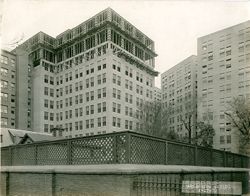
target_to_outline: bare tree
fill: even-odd
[[[227,112],[226,110],[225,114],[230,121],[237,132],[235,132],[239,135],[240,143],[240,147],[243,153],[247,154],[248,152],[247,151],[250,144],[250,101],[245,98],[238,97],[233,99],[232,100],[229,104],[228,102]]]
[[[161,126],[160,116],[161,110],[160,103],[156,102],[151,102],[147,101],[140,105],[137,109],[136,117],[138,120],[140,125],[141,125],[139,129],[136,131],[140,131],[139,132],[151,135],[155,135],[158,129],[159,130]]]
[[[215,131],[213,127],[210,123],[200,122],[199,123],[198,121],[197,126],[199,130],[196,135],[195,142],[196,140],[196,144],[206,147],[212,148],[213,144],[213,138],[215,135]]]
[[[184,104],[186,109],[185,115],[181,115],[181,121],[188,133],[188,138],[186,139],[188,143],[195,143],[195,142],[194,138],[198,135],[196,134],[197,128],[197,96],[193,95],[189,95],[189,97],[185,97],[185,100],[182,101],[181,104]]]
[[[175,132],[171,131],[169,131],[169,118],[173,109],[174,108],[168,107],[163,107],[160,101],[153,101],[151,102],[145,102],[138,107],[136,117],[138,121],[141,126],[140,127],[137,131],[143,133],[151,135],[158,137],[165,138],[172,140],[178,140],[178,136]]]
[[[181,117],[181,121],[183,124],[185,128],[188,132],[188,143],[192,143],[192,137],[193,129],[196,125],[197,124],[193,123],[194,114],[196,113],[190,112],[188,114],[187,112],[185,118]]]

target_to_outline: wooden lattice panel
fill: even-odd
[[[167,146],[167,164],[174,165],[194,165],[194,148],[189,146],[182,145],[173,143],[168,143]]]
[[[149,138],[144,138],[135,136],[131,136],[131,148],[130,161],[131,163],[140,164],[165,164],[165,158],[166,154],[165,149],[165,142],[162,142],[157,140],[153,140]]]
[[[228,153],[226,153],[226,166],[229,167],[234,167],[234,154]]]
[[[10,150],[8,149],[1,149],[1,164],[2,166],[6,165],[10,165],[11,163],[11,157]]]
[[[198,148],[197,151],[197,165],[202,166],[210,166],[212,160],[211,159],[211,151],[209,150],[207,150],[203,148]]]
[[[128,144],[127,137],[124,133],[124,135],[117,135],[116,138],[116,151],[117,149],[116,153],[117,159],[116,158],[117,163],[127,163],[127,158],[126,160],[127,152],[127,148],[128,150],[127,146]]]
[[[12,157],[13,157],[12,161],[12,165],[35,165],[36,158],[35,157],[35,146],[23,146],[25,147],[13,148],[12,151]]]
[[[60,142],[58,143],[49,144],[39,145],[37,148],[37,165],[63,165],[67,164],[67,143],[65,142]]]
[[[82,140],[82,139],[74,141],[72,141],[72,164],[94,164],[113,163],[114,161],[114,137],[102,137],[100,138],[91,138]]]
[[[212,160],[212,165],[218,167],[223,167],[224,166],[223,153],[224,152],[218,151],[213,151],[212,158],[213,162]]]

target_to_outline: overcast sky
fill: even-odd
[[[250,1],[212,1],[208,2],[204,1],[148,1],[141,0],[133,1],[110,1],[60,0],[1,0],[4,6],[0,5],[0,10],[3,14],[1,27],[2,43],[2,48],[8,48],[16,41],[23,38],[23,41],[40,31],[42,31],[52,36],[56,36],[67,29],[74,27],[106,8],[110,7],[113,9],[139,29],[152,39],[155,43],[155,49],[158,56],[156,59],[156,70],[161,73],[167,70],[189,56],[197,53],[196,50],[197,38],[233,25],[250,20]],[[156,81],[156,86],[160,87],[160,74]]]

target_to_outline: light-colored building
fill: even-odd
[[[5,50],[1,50],[0,59],[0,63],[1,93],[1,127],[15,128],[16,126],[16,55],[12,53]]]
[[[162,93],[160,88],[156,87],[154,89],[154,100],[155,102],[159,102],[160,104],[162,97]]]
[[[191,116],[190,120],[192,128],[192,136],[194,136],[196,129],[195,125],[197,120],[197,59],[195,55],[192,55],[171,68],[165,72],[161,74],[162,99],[162,105],[165,109],[170,111],[170,115],[167,123],[168,131],[173,131],[177,133],[181,138],[188,137],[188,132],[182,122],[188,122],[190,116]]]
[[[18,76],[18,82],[20,83],[18,100],[19,108],[18,112],[19,119],[18,128],[30,127],[33,130],[38,130],[42,132],[50,132],[56,128],[64,131],[59,131],[58,133],[68,138],[98,134],[117,131],[134,130],[140,127],[140,122],[134,119],[134,114],[141,103],[145,101],[152,101],[154,98],[154,86],[155,76],[159,75],[154,69],[155,63],[154,59],[156,55],[154,51],[154,42],[109,7],[93,17],[72,29],[67,30],[54,38],[42,32],[40,32],[15,49],[20,69]]]
[[[202,104],[198,104],[198,119],[209,120],[212,124],[216,132],[214,140],[214,147],[218,149],[226,150],[234,152],[238,152],[238,138],[231,126],[231,122],[227,119],[224,113],[227,109],[227,103],[229,103],[232,98],[239,96],[244,96],[250,99],[250,21],[249,21],[227,28],[205,36],[198,38],[198,96]]]

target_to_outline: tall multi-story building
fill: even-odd
[[[168,131],[173,131],[178,134],[181,138],[188,137],[188,131],[184,126],[183,122],[189,122],[189,119],[192,127],[192,135],[196,133],[196,129],[195,125],[197,120],[197,60],[195,55],[192,55],[163,73],[161,75],[162,99],[162,103],[163,107],[170,112],[168,119],[167,125]]]
[[[18,128],[31,128],[37,131],[49,132],[56,128],[64,131],[58,132],[66,137],[74,137],[97,134],[116,131],[131,130],[139,128],[140,124],[139,120],[135,120],[134,115],[136,108],[145,101],[150,101],[154,99],[154,78],[159,74],[154,70],[156,53],[154,51],[154,42],[109,7],[93,17],[72,29],[67,30],[54,38],[42,32],[40,32],[15,49],[17,56],[19,67],[18,77],[19,87],[19,91],[18,101],[19,107],[18,111],[19,119]]]
[[[1,50],[0,59],[0,64],[1,84],[1,127],[14,128],[16,127],[16,55],[12,53],[5,50]]]
[[[239,143],[237,135],[232,128],[231,123],[226,117],[224,113],[227,109],[227,105],[233,97],[244,96],[250,99],[250,21],[248,21],[243,23],[227,28],[205,36],[198,38],[198,99],[200,99],[203,104],[198,105],[198,118],[204,120],[210,121],[216,131],[216,134],[214,140],[214,147],[220,149],[237,152]]]
[[[155,87],[154,90],[154,100],[155,102],[159,102],[160,103],[161,102],[161,98],[162,94],[161,89],[157,87]]]

